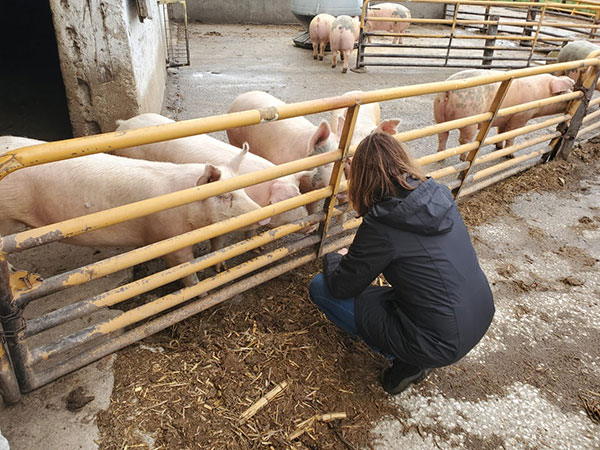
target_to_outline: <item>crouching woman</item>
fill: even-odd
[[[487,280],[480,267],[467,230],[448,188],[423,175],[403,146],[387,133],[373,133],[364,139],[357,148],[350,170],[349,198],[354,208],[363,220],[349,248],[325,255],[323,262],[323,274],[316,275],[309,287],[310,297],[330,320],[347,331],[363,339],[366,343],[392,360],[391,366],[383,371],[381,381],[384,389],[391,394],[396,394],[424,378],[430,369],[452,364],[467,354],[482,338],[490,325],[495,311],[492,294]],[[381,272],[392,287],[370,285]]]

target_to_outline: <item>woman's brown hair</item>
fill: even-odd
[[[409,183],[408,177],[422,182],[427,179],[409,154],[405,146],[397,141],[389,134],[380,132],[374,132],[362,140],[357,148],[350,167],[349,196],[351,203],[359,216],[363,216],[368,212],[369,208],[386,197],[397,195],[398,186],[408,190],[414,190],[419,183]]]

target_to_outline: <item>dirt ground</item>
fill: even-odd
[[[600,256],[600,142],[591,140],[575,151],[569,161],[556,161],[535,168],[460,201],[459,206],[494,294],[497,312],[488,334],[471,353],[455,365],[435,370],[425,381],[394,397],[384,393],[377,378],[388,361],[328,322],[310,302],[306,286],[321,269],[318,261],[288,273],[118,352],[113,368],[115,381],[109,407],[95,416],[100,433],[97,442],[99,449],[206,449],[293,448],[304,449],[487,448],[600,448],[600,289],[598,271]],[[290,38],[301,32],[299,27],[238,26],[191,24],[192,66],[171,71],[163,114],[178,120],[223,113],[238,94],[253,89],[265,90],[289,102],[336,95],[355,89],[367,90],[443,80],[456,69],[370,68],[368,74],[341,73],[324,62],[313,61],[309,51],[292,47]],[[401,117],[401,131],[433,124],[431,96],[382,103],[383,118]],[[434,136],[409,145],[416,157],[435,151]],[[242,420],[244,412],[277,387],[284,389],[249,418]],[[136,267],[132,278],[139,278],[156,269],[155,263]],[[171,285],[135,302],[142,302],[173,290]],[[70,258],[56,253],[57,264],[70,266]],[[327,421],[331,413],[344,413],[344,418]],[[14,448],[28,448],[16,440],[10,440]],[[328,116],[309,117],[314,123]],[[294,431],[304,432],[292,439]]]

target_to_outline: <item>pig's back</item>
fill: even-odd
[[[300,135],[312,132],[317,128],[304,117],[295,117],[243,127],[228,129],[227,134],[230,144],[241,148],[244,142],[248,142],[251,152],[273,162],[273,158],[290,145]],[[240,95],[234,101],[227,112],[230,113],[248,110],[284,106],[286,103],[262,91],[252,91]],[[276,117],[269,112],[264,111],[265,121]]]

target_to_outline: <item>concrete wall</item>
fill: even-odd
[[[443,18],[444,6],[443,4],[429,3],[421,3],[414,1],[400,3],[404,6],[408,8],[411,12],[411,17],[416,18]]]
[[[296,19],[290,10],[290,0],[187,0],[188,19],[211,23],[246,23],[269,24],[284,24],[297,23]]]
[[[290,10],[291,0],[187,0],[188,19],[211,23],[247,23],[280,24],[299,23]],[[420,3],[414,2],[403,2],[402,4],[411,10],[411,15],[416,18],[426,17],[431,18],[441,18],[443,13],[443,4]],[[373,4],[382,2],[372,2]]]
[[[115,130],[115,120],[128,118],[143,112],[160,112],[165,88],[165,52],[160,29],[160,19],[156,3],[152,1],[147,2],[150,15],[143,23],[139,21],[134,0],[88,0],[84,2],[71,2],[63,0],[50,0],[62,72],[74,136],[80,136]]]

